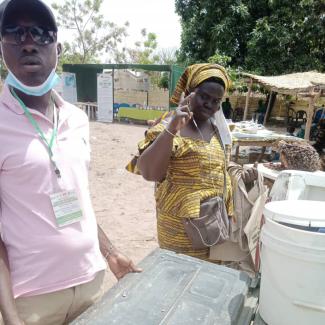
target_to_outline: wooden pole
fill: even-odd
[[[305,134],[304,139],[308,141],[309,141],[311,128],[313,115],[314,109],[315,97],[313,96],[314,97],[309,97],[309,104],[307,114],[307,120],[305,130]]]
[[[246,98],[245,107],[244,113],[243,120],[246,120],[247,119],[247,115],[248,111],[249,100],[251,93],[253,83],[253,79],[251,77],[250,81],[247,94]]]
[[[271,105],[272,95],[273,95],[273,91],[271,91],[269,97],[269,99],[266,112],[264,118],[263,125],[265,125],[268,117]]]
[[[281,95],[281,99],[279,99],[279,111],[277,115],[280,117],[281,117],[282,111],[282,104],[285,100],[285,98],[283,94]]]

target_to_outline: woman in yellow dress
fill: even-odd
[[[229,152],[231,141],[231,136],[224,117],[220,108],[223,97],[230,84],[230,80],[224,68],[215,64],[197,64],[188,67],[180,79],[171,101],[179,105],[174,114],[148,130],[145,139],[139,143],[138,147],[140,155],[137,162],[137,169],[146,180],[157,182],[155,194],[156,202],[158,239],[160,247],[166,249],[203,259],[209,259],[209,248],[199,249],[194,249],[185,231],[183,222],[183,218],[198,218],[200,211],[200,203],[205,200],[217,196],[222,196],[224,191],[224,173],[227,161],[225,152]],[[229,217],[233,212],[231,183],[227,173],[226,191],[224,199]]]

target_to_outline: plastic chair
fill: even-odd
[[[130,104],[126,103],[121,103],[120,105],[119,103],[119,107],[129,108],[130,106]]]
[[[295,121],[297,126],[300,125],[305,124],[307,120],[307,113],[305,111],[301,110],[297,111],[296,114]]]

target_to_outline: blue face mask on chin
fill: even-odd
[[[52,71],[45,82],[40,85],[36,86],[28,86],[18,80],[10,70],[8,70],[9,72],[5,82],[9,85],[28,95],[35,96],[42,96],[48,92],[56,86],[60,80],[60,78],[56,73],[54,68]]]

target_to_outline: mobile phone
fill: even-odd
[[[195,92],[194,90],[193,92],[192,92],[189,94],[190,98],[188,100],[188,104],[187,102],[188,106],[189,113],[192,112],[191,103],[191,102],[196,93]]]

